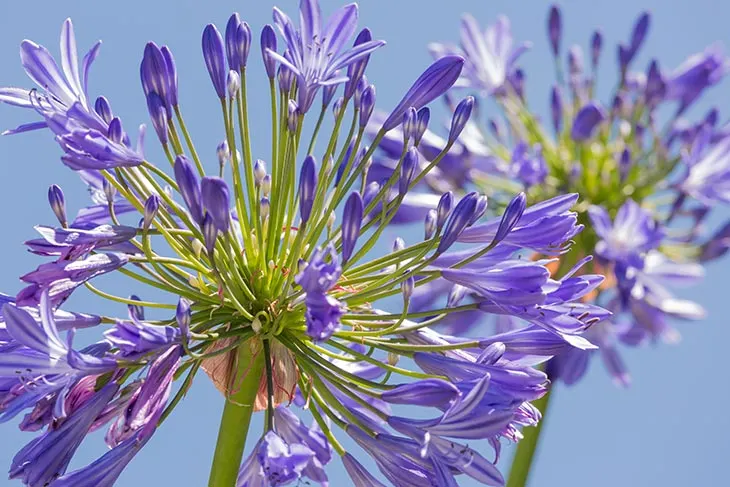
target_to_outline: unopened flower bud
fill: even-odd
[[[270,211],[270,202],[268,197],[263,197],[260,201],[260,212],[262,221],[264,221],[268,218]]]
[[[430,240],[435,233],[436,229],[437,213],[435,209],[430,209],[427,213],[425,218],[424,225],[424,240]]]
[[[48,194],[48,198],[51,208],[62,227],[66,227],[68,225],[67,220],[65,202],[65,198],[63,192],[59,186],[54,184],[49,187]]]
[[[144,212],[143,223],[142,227],[144,231],[148,230],[159,209],[160,203],[160,199],[158,195],[152,194],[147,199],[144,206]]]
[[[237,72],[233,70],[229,70],[227,77],[227,89],[228,95],[231,99],[235,98],[240,88],[241,84],[240,76]]]
[[[271,175],[267,174],[266,174],[261,181],[260,185],[262,193],[264,196],[268,196],[270,194],[272,182],[271,181]]]

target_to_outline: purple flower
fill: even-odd
[[[170,347],[152,363],[142,384],[137,390],[122,414],[110,428],[106,436],[106,442],[112,448],[134,436],[138,430],[150,427],[155,427],[164,409],[171,390],[174,375],[179,366],[182,350],[180,346],[175,345]]]
[[[150,352],[159,352],[164,348],[168,348],[172,345],[180,342],[181,336],[181,329],[170,326],[149,325],[133,317],[131,322],[122,321],[118,321],[113,328],[105,332],[105,338],[126,357],[135,357],[146,354]]]
[[[542,253],[552,255],[562,251],[566,242],[582,230],[582,226],[577,224],[577,215],[569,210],[577,202],[578,195],[569,194],[550,199],[527,208],[518,222],[502,243],[519,247],[529,248]],[[466,229],[459,238],[458,242],[478,243],[489,243],[494,239],[501,223],[501,219],[494,219],[485,223]]]
[[[295,277],[295,282],[301,286],[306,293],[305,298],[307,331],[308,335],[316,340],[326,340],[341,327],[339,319],[343,312],[341,304],[334,298],[326,294],[333,287],[339,278],[342,271],[337,253],[333,246],[329,245],[325,250],[317,249],[312,255],[308,263],[303,263],[300,273]]]
[[[324,434],[315,423],[310,427],[305,426],[297,416],[285,407],[279,407],[274,410],[274,427],[277,434],[289,445],[301,444],[310,449],[314,454],[309,463],[302,471],[302,475],[316,482],[327,483],[327,476],[323,468],[331,460],[332,450]]]
[[[621,207],[612,223],[607,211],[601,207],[594,206],[589,209],[589,215],[594,229],[601,240],[596,246],[595,250],[598,255],[607,260],[617,262],[621,262],[634,267],[641,267],[644,253],[658,246],[665,234],[654,220],[649,212],[643,209],[635,202],[629,199]]]
[[[20,450],[13,460],[9,474],[11,479],[20,478],[26,485],[37,487],[48,485],[59,476],[64,474],[71,458],[85,437],[96,418],[117,392],[118,386],[113,383],[109,383],[92,397],[61,424],[58,428],[49,430],[41,436],[33,440]]]
[[[713,143],[710,140],[709,131],[705,130],[694,141],[691,151],[685,155],[686,173],[679,185],[680,189],[704,204],[710,205],[716,202],[730,203],[730,137],[725,137]]]
[[[305,445],[296,443],[288,445],[282,438],[270,430],[262,439],[256,453],[257,459],[264,471],[266,480],[273,486],[286,484],[301,477],[303,471],[311,461],[315,453]]]
[[[474,88],[480,90],[487,94],[499,94],[510,76],[514,73],[517,59],[530,48],[529,43],[523,43],[515,48],[508,17],[499,17],[494,25],[489,26],[482,32],[477,22],[472,16],[467,14],[462,17],[461,32],[461,49],[445,45],[437,44],[430,46],[433,53],[440,57],[446,54],[459,54],[464,56],[466,63],[456,86]]]
[[[268,55],[287,67],[297,76],[299,93],[297,102],[302,113],[306,113],[312,105],[318,89],[322,86],[337,84],[347,81],[347,77],[339,75],[338,71],[367,56],[373,51],[384,44],[384,41],[365,41],[348,50],[343,50],[344,45],[354,33],[357,23],[358,9],[356,4],[347,5],[333,13],[326,25],[322,26],[320,5],[317,0],[300,0],[300,31],[296,30],[290,18],[278,8],[274,8],[274,22],[285,40],[290,57],[282,56],[271,50],[267,51]]]
[[[51,256],[49,255],[59,256],[59,260],[74,260],[80,257],[88,255],[91,251],[98,249],[118,249],[136,235],[137,230],[133,227],[106,225],[97,226],[87,229],[71,227],[63,228],[54,228],[40,225],[35,227],[36,231],[41,235],[42,239],[35,239],[25,242],[31,252],[41,255]]]
[[[730,60],[723,54],[720,45],[712,45],[702,52],[691,56],[686,60],[667,77],[667,98],[679,101],[680,105],[679,109],[680,113],[690,106],[706,89],[720,81],[730,68]]]
[[[60,261],[40,265],[36,270],[22,276],[21,280],[31,284],[19,292],[17,298],[19,305],[34,304],[38,302],[42,290],[47,288],[52,304],[57,304],[65,300],[78,287],[94,277],[116,270],[127,263],[128,257],[122,254],[113,253],[95,254],[80,260],[72,261]]]

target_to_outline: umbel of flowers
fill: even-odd
[[[576,383],[586,373],[590,358],[600,355],[611,377],[620,385],[628,385],[631,379],[619,353],[619,345],[634,346],[660,341],[676,342],[678,335],[671,321],[702,318],[705,312],[699,304],[675,297],[670,285],[694,282],[703,276],[703,264],[724,255],[729,247],[730,223],[709,236],[703,226],[713,206],[730,202],[730,130],[720,124],[717,108],[694,120],[687,119],[698,99],[727,73],[730,63],[716,44],[692,56],[673,71],[662,69],[658,60],[652,58],[645,68],[636,68],[636,59],[650,27],[650,14],[644,13],[637,18],[628,41],[617,46],[616,86],[606,101],[598,100],[597,69],[605,51],[603,34],[595,30],[585,55],[581,46],[571,46],[563,59],[561,12],[552,6],[547,19],[549,46],[554,59],[557,80],[549,92],[547,117],[540,117],[529,107],[524,90],[529,77],[518,65],[518,58],[531,47],[529,43],[516,45],[505,16],[483,29],[471,15],[463,16],[459,44],[435,43],[429,47],[436,60],[460,54],[466,60],[455,88],[443,96],[455,119],[483,104],[500,108],[489,112],[490,118],[470,117],[459,140],[443,155],[441,137],[427,130],[418,148],[424,161],[439,161],[400,210],[397,222],[431,221],[440,195],[447,190],[461,195],[476,189],[489,195],[491,207],[510,207],[513,193],[524,190],[529,204],[573,193],[582,196],[575,209],[585,230],[573,236],[573,249],[548,267],[560,276],[591,254],[597,257],[576,273],[606,274],[606,280],[580,300],[610,309],[614,316],[593,325],[584,335],[598,348],[565,348],[549,361],[544,368],[552,382]],[[450,303],[482,303],[482,294],[469,283],[446,279],[432,281],[410,308],[428,307],[439,293]],[[369,174],[392,174],[403,145],[401,135],[387,134]],[[441,322],[440,332],[460,336],[483,321],[483,314],[469,309],[451,314]],[[522,442],[510,478],[511,487],[524,485],[536,439]],[[511,313],[496,319],[498,333],[525,328],[524,317]],[[479,241],[468,228],[459,239],[472,245]],[[474,95],[477,101],[455,101],[456,94]],[[543,412],[549,396],[545,394],[538,405]],[[377,135],[380,123],[371,123],[369,130]],[[543,231],[548,235],[554,226],[546,224]]]
[[[339,455],[356,486],[397,485],[455,485],[459,475],[487,485],[504,484],[493,455],[466,445],[480,439],[498,455],[502,439],[519,441],[522,427],[535,425],[541,414],[529,403],[545,394],[549,380],[537,365],[566,350],[594,348],[581,334],[610,313],[581,300],[599,285],[602,277],[581,272],[587,256],[558,276],[546,268],[567,250],[582,228],[571,209],[578,196],[556,194],[529,207],[524,193],[514,194],[499,218],[486,219],[487,197],[475,192],[460,196],[446,191],[426,221],[423,240],[375,246],[414,190],[454,147],[471,114],[473,99],[467,97],[453,118],[448,140],[426,161],[420,151],[429,121],[428,103],[445,93],[462,74],[463,56],[445,56],[428,67],[379,125],[369,147],[364,136],[375,107],[375,88],[364,76],[370,55],[383,44],[365,28],[356,35],[357,5],[344,6],[323,22],[317,0],[301,0],[299,27],[275,7],[273,24],[262,28],[258,47],[270,88],[270,147],[252,146],[269,126],[263,114],[250,124],[246,81],[255,35],[235,13],[222,33],[211,23],[202,32],[202,53],[213,86],[199,94],[220,105],[218,160],[212,163],[196,149],[179,104],[177,67],[170,47],[148,43],[140,67],[143,100],[167,161],[156,166],[144,154],[144,126],[135,137],[115,114],[106,97],[89,97],[88,72],[100,48],[97,42],[80,61],[70,19],[62,25],[60,61],[31,40],[21,43],[21,63],[37,88],[0,88],[0,101],[28,109],[37,119],[6,134],[40,129],[50,132],[62,150],[61,161],[87,184],[94,202],[69,219],[62,190],[52,185],[47,197],[59,224],[36,226],[40,237],[26,242],[27,248],[47,261],[20,278],[27,286],[3,300],[0,328],[0,421],[23,415],[20,429],[39,433],[13,457],[8,475],[31,487],[110,486],[184,397],[194,377],[202,368],[226,398],[209,486],[276,486],[299,482],[327,483],[326,464]],[[446,335],[433,328],[457,310],[519,318],[529,325],[495,335]],[[88,466],[68,472],[69,462],[88,433],[105,427],[108,451]],[[61,309],[70,294],[84,290],[102,297],[123,314],[100,316]],[[400,152],[386,178],[372,176],[372,154],[396,131],[402,135]],[[120,274],[129,287],[129,298],[101,290],[94,277]],[[431,284],[445,282],[472,298],[463,304],[458,292],[443,306]],[[99,341],[80,349],[73,344],[76,331],[104,327]],[[265,414],[264,426],[243,456],[253,412]],[[369,454],[382,475],[364,468],[358,458]],[[381,309],[386,297],[401,303],[394,312]],[[347,435],[360,447],[347,451],[339,440]],[[158,301],[144,299],[153,288],[168,298]],[[433,292],[432,306],[413,304]],[[540,261],[520,258],[525,251],[542,255]],[[331,130],[322,130],[324,118],[333,117]],[[150,319],[150,308],[163,318]]]

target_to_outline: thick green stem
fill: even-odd
[[[523,429],[524,438],[519,442],[517,450],[512,463],[508,480],[507,487],[526,487],[533,461],[537,448],[542,428],[546,419],[552,388],[544,396],[537,400],[531,403],[539,409],[542,414],[542,418],[537,426]]]
[[[241,462],[252,415],[254,402],[257,394],[264,367],[264,358],[260,348],[254,352],[251,349],[255,342],[250,340],[241,345],[237,351],[237,359],[230,393],[227,398],[220,424],[219,432],[209,480],[208,487],[234,487]]]

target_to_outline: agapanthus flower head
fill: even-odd
[[[605,309],[579,301],[600,284],[600,277],[580,271],[587,258],[558,278],[547,269],[552,259],[523,260],[525,251],[561,257],[582,229],[572,208],[576,195],[558,196],[532,206],[518,187],[508,202],[495,202],[480,191],[462,191],[471,180],[463,170],[449,192],[424,198],[421,189],[442,177],[441,159],[452,165],[467,150],[460,140],[472,130],[473,97],[459,102],[447,140],[427,131],[430,113],[426,105],[449,90],[462,73],[465,58],[450,54],[427,67],[387,117],[377,115],[374,84],[364,76],[368,58],[381,44],[363,29],[350,50],[346,46],[356,29],[357,5],[343,6],[323,25],[316,0],[301,1],[299,31],[280,9],[273,10],[282,43],[271,27],[263,28],[260,45],[272,95],[272,134],[259,133],[267,124],[249,124],[247,82],[252,35],[247,24],[234,13],[223,34],[211,23],[202,31],[202,54],[222,116],[210,122],[221,133],[212,168],[199,154],[185,125],[171,50],[149,42],[142,50],[140,103],[145,104],[171,169],[149,162],[130,141],[106,97],[92,104],[77,74],[70,22],[64,23],[61,71],[44,48],[25,41],[22,58],[26,71],[48,91],[24,96],[17,90],[1,90],[1,100],[36,109],[64,151],[63,159],[91,188],[93,203],[69,223],[62,193],[53,186],[48,199],[61,226],[37,226],[41,238],[26,242],[32,252],[48,260],[20,278],[27,284],[14,298],[0,295],[0,421],[29,410],[20,427],[42,433],[16,455],[10,474],[30,485],[110,485],[183,398],[196,374],[203,369],[226,400],[210,485],[283,486],[300,481],[327,484],[325,468],[335,454],[341,456],[356,485],[379,485],[337,438],[348,434],[372,456],[385,477],[401,486],[434,478],[446,486],[463,474],[490,486],[505,481],[490,457],[462,442],[484,439],[498,451],[501,437],[518,442],[521,427],[536,425],[540,415],[530,403],[546,392],[549,378],[534,366],[566,348],[590,349],[592,345],[580,335],[609,314]],[[433,329],[464,309],[477,316],[500,315],[530,324],[497,336],[454,337]],[[314,143],[320,125],[306,141],[314,95],[323,87],[323,115],[335,95],[334,86],[347,81],[344,96],[334,103],[335,128],[353,112],[351,136],[332,128],[322,153]],[[108,452],[87,466],[67,474],[70,458],[89,432],[107,426]],[[426,218],[426,240],[408,242],[400,237],[385,251],[378,244],[388,224],[411,217]],[[109,317],[62,311],[69,297],[83,288],[109,301]],[[227,441],[246,428],[252,412],[266,411],[266,428],[244,461],[244,438]],[[501,64],[510,51],[508,24],[504,20],[486,37]],[[111,294],[96,278],[108,274],[124,275],[135,287],[131,298]],[[104,326],[102,340],[80,350],[72,346],[75,331]],[[542,186],[542,166],[520,157],[526,187]],[[397,403],[429,408],[428,419],[415,419],[390,409]],[[254,157],[258,140],[268,136],[274,145],[266,163]],[[166,292],[163,302],[147,301],[143,285]],[[391,151],[398,144],[392,161],[373,163],[375,153]],[[528,144],[533,157],[548,159],[547,149]],[[312,426],[299,419],[297,408],[311,412]],[[159,309],[159,319],[150,319],[146,307]]]
[[[627,385],[630,379],[619,353],[619,344],[636,344],[658,338],[665,340],[677,333],[667,324],[670,317],[698,318],[697,304],[673,298],[663,285],[681,275],[685,282],[699,277],[695,261],[706,261],[726,253],[725,229],[720,229],[712,239],[703,237],[703,224],[712,205],[730,202],[730,144],[725,127],[718,127],[718,112],[715,108],[695,122],[682,118],[699,97],[725,77],[730,62],[717,44],[687,59],[675,71],[663,69],[662,59],[651,58],[645,70],[637,72],[633,63],[646,40],[651,22],[650,13],[642,12],[633,23],[628,40],[617,47],[616,86],[607,101],[597,98],[596,74],[606,42],[600,30],[595,30],[586,45],[576,44],[560,53],[566,27],[560,6],[553,5],[546,14],[546,39],[556,66],[556,80],[548,94],[549,118],[532,112],[525,97],[526,74],[514,62],[525,47],[514,49],[508,19],[497,17],[494,24],[481,28],[472,16],[465,16],[460,27],[461,50],[447,44],[429,44],[429,51],[441,60],[456,52],[465,58],[465,66],[457,85],[480,101],[489,98],[500,107],[502,116],[468,122],[454,150],[443,157],[428,157],[439,170],[448,163],[448,174],[464,172],[469,176],[449,185],[428,178],[418,192],[428,237],[446,228],[440,244],[445,248],[452,229],[437,198],[448,188],[463,209],[475,192],[489,193],[489,209],[508,214],[515,191],[524,190],[528,206],[503,240],[497,238],[499,223],[494,221],[460,229],[457,242],[496,242],[493,252],[513,244],[534,250],[532,258],[550,268],[550,276],[521,261],[511,269],[521,274],[506,290],[481,269],[444,269],[441,274],[450,284],[429,283],[431,292],[443,297],[451,307],[464,307],[464,303],[477,303],[480,310],[499,314],[510,299],[526,307],[520,319],[502,318],[497,322],[501,332],[519,328],[525,316],[536,316],[528,307],[535,306],[542,326],[549,323],[563,334],[580,329],[596,345],[611,375],[618,384]],[[551,376],[572,384],[583,376],[593,349],[573,346],[557,353],[546,369]],[[479,315],[468,309],[445,318],[444,330],[460,332],[479,322]],[[587,313],[581,320],[552,317],[552,308],[550,294],[571,300],[572,317]],[[434,298],[416,289],[411,304],[417,307]],[[449,93],[443,98],[456,119],[462,111]],[[565,193],[581,195],[576,214],[568,215],[570,197]],[[546,282],[560,282],[557,294],[542,291]],[[445,253],[435,264],[454,265],[462,256],[448,259]],[[478,257],[468,265],[490,267],[490,259]],[[609,319],[597,306],[610,309],[615,316]],[[605,274],[604,282],[584,275]],[[428,146],[420,143],[421,153],[428,154]],[[660,112],[669,108],[669,121]],[[572,247],[557,243],[574,240]],[[546,264],[546,256],[557,260]]]

